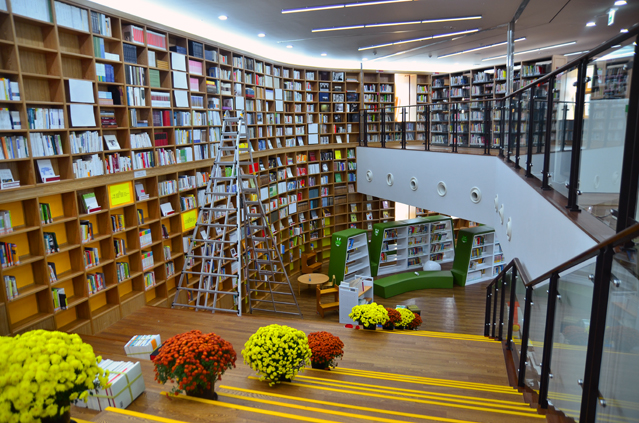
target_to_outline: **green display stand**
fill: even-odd
[[[453,276],[451,271],[421,271],[419,272],[406,272],[389,276],[384,278],[378,279],[374,281],[374,294],[386,299],[406,292],[423,289],[449,288],[453,288]]]
[[[329,279],[335,277],[335,281],[338,285],[345,279],[350,279],[356,275],[370,276],[370,264],[368,250],[368,246],[367,231],[359,229],[349,229],[342,231],[336,232],[332,234],[331,243],[331,249],[329,265]]]
[[[453,222],[451,217],[436,215],[407,220],[381,223],[374,224],[370,246],[370,259],[371,274],[375,276],[412,270],[422,270],[424,261],[431,260],[441,264],[453,261],[455,256],[453,229]],[[391,233],[396,235],[390,237]]]
[[[494,228],[487,226],[476,226],[476,227],[461,229],[458,234],[455,259],[452,272],[454,277],[455,284],[462,286],[469,284],[482,282],[492,279],[500,273],[503,268],[504,262],[504,258],[501,247],[495,237]]]

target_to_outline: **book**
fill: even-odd
[[[58,181],[60,180],[60,176],[56,175],[51,161],[50,159],[41,159],[36,161],[37,163],[40,176],[43,183]]]
[[[11,218],[11,212],[7,210],[0,210],[0,234],[4,234],[13,232],[13,230]]]
[[[16,276],[6,275],[4,276],[4,280],[6,291],[7,299],[10,300],[16,298],[19,294],[19,292],[17,286],[17,281],[15,277]]]
[[[120,150],[121,148],[118,141],[116,136],[114,135],[104,135],[104,141],[108,150]]]
[[[47,254],[56,253],[54,252],[59,252],[59,246],[57,240],[56,234],[53,232],[43,232],[44,243],[45,245],[45,250]]]
[[[66,310],[68,306],[67,297],[64,288],[51,288],[52,293],[53,301],[55,311],[62,310]]]
[[[96,194],[92,192],[90,193],[86,193],[81,196],[84,207],[86,213],[91,213],[96,212],[101,210],[101,206],[98,204],[97,199],[95,195]]]
[[[145,200],[149,198],[149,196],[145,191],[144,185],[141,183],[135,183],[135,188],[137,196],[138,201],[140,201]]]
[[[162,213],[162,216],[168,216],[174,214],[174,211],[170,202],[165,202],[167,203],[160,204],[160,208]]]

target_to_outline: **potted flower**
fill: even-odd
[[[400,322],[401,322],[401,316],[399,312],[395,309],[390,308],[386,308],[387,314],[388,312],[389,319],[383,326],[384,331],[385,330],[393,330],[396,324]]]
[[[28,422],[61,423],[70,421],[70,402],[79,399],[86,400],[90,390],[109,386],[105,372],[97,366],[102,357],[95,357],[92,346],[83,342],[79,335],[53,331],[37,330],[13,337],[0,337],[0,422]]]
[[[312,353],[306,336],[303,332],[287,326],[274,324],[259,328],[257,332],[251,336],[244,346],[242,353],[245,363],[258,373],[261,381],[268,380],[270,385],[293,379],[302,368],[309,363]]]
[[[416,313],[414,313],[414,319],[408,324],[407,329],[412,330],[417,330],[418,327],[423,323],[420,315]]]
[[[415,313],[414,313],[410,310],[406,308],[397,308],[398,312],[399,312],[401,317],[401,321],[394,326],[398,329],[402,330],[408,327],[409,324],[413,321],[415,317]]]
[[[383,325],[389,320],[388,313],[384,307],[373,302],[373,303],[354,306],[349,316],[352,320],[356,321],[366,329],[371,330],[375,330],[377,324]]]
[[[231,344],[214,333],[205,334],[198,330],[194,330],[189,332],[177,335],[167,340],[161,347],[158,354],[154,359],[155,371],[155,378],[159,383],[164,384],[169,381],[178,383],[171,389],[173,394],[185,393],[190,396],[215,400],[217,399],[217,395],[214,391],[215,382],[220,379],[226,370],[235,367],[236,354]]]
[[[330,367],[337,367],[337,358],[341,358],[344,354],[343,347],[344,345],[340,338],[324,331],[320,332],[313,332],[308,335],[308,344],[312,352],[311,361],[312,367],[316,369],[327,369]]]

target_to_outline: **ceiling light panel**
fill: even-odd
[[[440,38],[453,36],[463,34],[467,34],[477,32],[480,30],[478,29],[469,30],[452,33],[442,34],[431,36],[413,39],[402,40],[395,42],[376,45],[358,48],[358,51],[360,51],[377,48],[385,47],[393,45],[397,45],[428,40],[436,38]]]
[[[453,21],[459,21],[481,19],[483,16],[470,16],[466,17],[460,17],[446,18],[430,20],[423,20],[409,21],[397,22],[377,23],[334,27],[320,28],[312,29],[312,32],[321,32],[345,30],[367,28],[373,28],[389,26],[411,25]]]
[[[335,4],[329,5],[311,6],[302,8],[288,9],[283,9],[281,13],[284,14],[297,13],[318,11],[344,8],[364,6],[373,6],[383,4],[405,2],[415,1],[413,0],[380,0],[376,1],[368,1],[349,3]]]
[[[503,42],[497,43],[478,47],[457,52],[438,56],[438,59],[449,57],[453,56],[467,53],[481,50],[490,48],[507,44],[507,40]],[[514,42],[518,42],[521,41],[526,40],[525,36],[520,38],[516,39],[515,38]]]
[[[514,55],[518,55],[530,53],[535,52],[562,47],[570,45],[576,44],[576,40],[572,42],[564,43],[555,45],[547,46],[543,47],[514,53]],[[508,57],[506,56],[508,55],[499,55],[501,56],[489,57],[491,58],[482,59],[482,61],[487,61],[499,59]]]

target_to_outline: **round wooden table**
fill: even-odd
[[[312,285],[320,285],[328,282],[329,278],[328,276],[323,274],[317,273],[309,273],[311,274],[306,274],[298,276],[298,295],[302,294],[301,293],[301,284]]]

